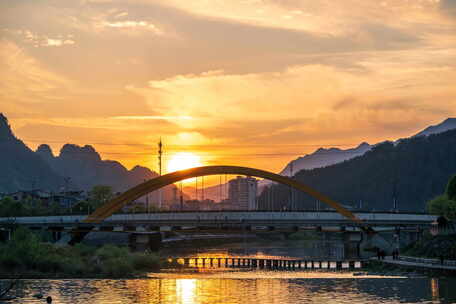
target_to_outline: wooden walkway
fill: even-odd
[[[438,259],[430,259],[402,256],[398,258],[400,259],[394,260],[390,256],[386,256],[384,260],[378,260],[384,263],[407,267],[423,268],[431,270],[439,270],[452,271],[456,271],[456,261],[444,261],[443,266]],[[377,258],[372,258],[372,260],[377,260]]]
[[[305,269],[316,269],[339,270],[359,269],[362,268],[362,261],[322,261],[304,260],[282,259],[256,258],[234,257],[225,258],[203,257],[174,257],[172,258],[168,258],[168,261],[177,261],[187,267],[216,267],[235,268],[284,269],[290,270]]]

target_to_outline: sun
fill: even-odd
[[[200,156],[196,154],[189,152],[180,152],[175,154],[168,160],[167,165],[167,171],[170,172],[196,167],[198,167],[202,165]]]

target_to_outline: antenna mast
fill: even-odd
[[[162,141],[160,136],[160,140],[158,144],[158,156],[159,174],[161,177],[162,173]],[[159,207],[161,210],[162,204],[162,190],[160,187],[159,192]]]

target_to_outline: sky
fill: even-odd
[[[316,0],[38,0],[0,0],[0,111],[7,116],[16,135],[33,149],[43,142],[49,144],[57,155],[63,143],[92,144],[104,158],[118,160],[129,168],[137,164],[157,170],[157,142],[161,136],[164,143],[165,161],[181,150],[199,155],[202,164],[244,165],[279,172],[288,161],[322,147],[350,148],[364,141],[372,143],[406,137],[456,114],[456,0],[346,0],[342,1]]]

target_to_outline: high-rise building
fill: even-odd
[[[229,186],[228,199],[231,204],[233,209],[246,210],[257,210],[257,179],[250,177],[244,177],[238,176],[234,179],[229,181]]]

